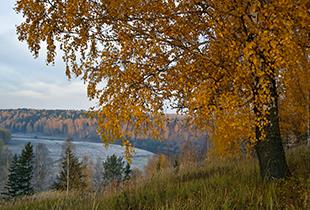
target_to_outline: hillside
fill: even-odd
[[[75,139],[86,140],[98,142],[100,141],[96,131],[97,124],[96,119],[91,119],[86,115],[85,111],[77,110],[46,110],[24,109],[10,109],[6,110],[0,110],[0,126],[9,130],[13,133],[19,133],[39,135],[67,137],[69,136]],[[163,134],[164,138],[162,141],[155,141],[150,138],[146,139],[141,139],[137,138],[133,140],[134,146],[156,153],[171,154],[178,154],[183,146],[185,144],[190,143],[198,153],[203,153],[206,146],[207,135],[203,133],[194,136],[188,127],[183,124],[181,118],[176,115],[169,115],[169,121],[166,126],[165,133]]]
[[[245,209],[292,209],[305,210],[310,208],[310,175],[310,148],[305,146],[296,148],[288,152],[288,159],[290,168],[292,173],[292,177],[286,180],[280,180],[267,183],[263,183],[259,177],[257,165],[254,160],[241,161],[235,162],[231,161],[225,162],[207,162],[205,166],[201,167],[191,167],[186,169],[182,169],[178,174],[166,172],[160,173],[155,176],[137,180],[129,184],[123,190],[102,194],[93,194],[73,193],[66,199],[65,195],[61,193],[51,192],[45,193],[26,199],[17,201],[13,204],[7,203],[0,204],[1,209],[68,209],[82,210],[87,209],[171,209]]]
[[[63,110],[45,110],[23,109],[11,109],[9,110],[0,110],[0,126],[10,130],[13,133],[25,133],[30,134],[32,133],[45,135],[50,136],[71,136],[76,138],[85,139],[90,139],[99,138],[96,134],[96,124],[95,120],[89,119],[83,111]]]

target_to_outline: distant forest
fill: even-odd
[[[96,132],[96,124],[95,120],[89,119],[83,111],[59,110],[44,110],[22,109],[13,109],[11,110],[0,110],[0,127],[8,129],[13,133],[40,134],[50,136],[60,136],[71,137],[81,139],[98,139]]]
[[[75,140],[85,140],[98,142],[100,140],[96,130],[97,124],[96,119],[90,119],[87,115],[85,111],[71,110],[46,110],[24,109],[8,109],[6,110],[0,110],[0,126],[9,130],[13,133],[23,133],[28,134],[52,136],[67,137],[71,137]],[[203,153],[207,146],[207,135],[202,133],[195,136],[192,133],[189,128],[183,125],[181,118],[174,115],[168,115],[169,118],[162,141],[155,141],[151,139],[138,139],[140,138],[133,139],[133,143],[136,147],[157,153],[170,154],[177,154],[185,147],[192,147],[193,150]]]

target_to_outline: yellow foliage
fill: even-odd
[[[303,140],[308,137],[309,139],[310,125],[310,67],[306,57],[303,63],[299,63],[303,67],[298,71],[292,72],[290,71],[286,72],[288,79],[284,82],[286,82],[285,86],[282,91],[286,97],[281,98],[280,103],[280,111],[281,129],[283,136],[287,143],[295,143],[296,141],[300,143]],[[291,67],[294,68],[294,66]]]
[[[88,85],[88,97],[98,101],[98,105],[93,109],[97,112],[99,126],[98,131],[106,142],[118,139],[127,139],[135,135],[160,137],[165,121],[164,113],[167,104],[185,114],[196,127],[203,130],[208,129],[212,118],[216,117],[217,130],[214,135],[224,152],[238,147],[237,139],[251,138],[253,143],[264,140],[267,136],[266,129],[271,125],[269,116],[278,116],[277,110],[278,88],[286,85],[295,86],[289,80],[296,74],[302,73],[304,68],[309,69],[309,0],[268,1],[252,0],[225,0],[161,1],[127,0],[100,1],[76,0],[61,1],[57,0],[18,0],[16,6],[16,11],[23,14],[25,20],[17,28],[19,39],[27,42],[30,50],[37,56],[43,40],[47,43],[47,63],[54,62],[56,49],[55,42],[59,42],[64,55],[63,59],[67,66],[66,74],[69,78],[73,74],[82,78]],[[286,97],[286,91],[280,97]]]
[[[214,152],[222,157],[239,158],[244,154],[241,154],[242,151],[241,146],[244,142],[253,141],[253,139],[255,143],[255,137],[253,131],[255,125],[252,124],[253,120],[249,114],[249,112],[244,110],[230,110],[232,111],[221,112],[216,115],[214,121],[215,125],[214,126],[214,130],[210,132],[212,141],[214,145],[213,153]]]

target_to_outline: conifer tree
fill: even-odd
[[[86,186],[84,174],[83,176],[83,166],[82,164],[74,154],[70,140],[67,140],[66,143],[60,172],[55,183],[54,182],[54,187],[58,190],[64,190],[68,191],[81,189],[85,186]]]
[[[20,194],[19,187],[19,181],[20,183],[18,172],[19,163],[18,159],[19,159],[17,155],[15,154],[11,163],[9,170],[8,180],[6,185],[5,188],[6,192],[1,193],[6,197],[13,198],[19,195]]]
[[[31,142],[27,143],[22,151],[21,155],[19,156],[15,154],[14,156],[9,170],[8,181],[5,187],[6,191],[3,194],[10,198],[13,198],[19,196],[29,195],[33,193],[33,188],[31,182],[33,174],[33,168],[32,164],[33,156],[33,148]]]
[[[18,172],[19,180],[20,180],[19,187],[20,187],[21,195],[29,195],[33,193],[32,179],[33,175],[33,157],[34,159],[33,151],[33,147],[31,143],[30,142],[26,144],[19,158]]]
[[[122,157],[117,157],[114,153],[112,156],[108,156],[106,160],[106,161],[103,162],[103,181],[104,185],[108,185],[110,183],[115,182],[119,183],[130,178],[131,169],[129,164],[125,165],[125,162]]]

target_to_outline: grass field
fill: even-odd
[[[286,180],[281,180],[265,183],[260,179],[256,161],[252,160],[240,161],[213,162],[209,161],[204,166],[183,168],[176,174],[172,172],[163,172],[155,176],[143,179],[138,179],[119,190],[103,194],[87,193],[80,193],[76,192],[71,194],[67,197],[64,193],[56,192],[47,192],[35,196],[17,200],[14,202],[4,202],[0,203],[0,209],[5,209],[12,210],[17,209],[24,210],[31,209],[35,210],[66,209],[78,210],[97,209],[115,209],[119,210],[126,209],[196,209],[288,209],[305,210],[310,208],[310,147],[303,146],[289,150],[287,153],[288,161],[292,173],[292,177]]]

